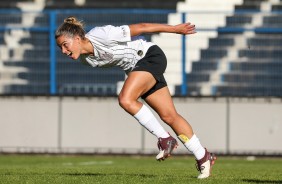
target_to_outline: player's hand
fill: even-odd
[[[194,34],[196,33],[195,29],[195,25],[192,24],[188,22],[188,23],[179,24],[174,26],[175,30],[175,33],[179,34],[183,34],[185,35],[190,34]]]

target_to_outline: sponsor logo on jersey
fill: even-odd
[[[126,27],[121,27],[123,33],[123,37],[126,37],[127,35],[125,28]]]

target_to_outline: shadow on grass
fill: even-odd
[[[148,174],[131,174],[115,173],[109,173],[111,174],[107,173],[108,174],[104,173],[65,173],[61,175],[74,176],[94,176],[92,177],[99,176],[119,176],[117,175],[124,176],[136,176],[146,178],[151,178],[156,177],[156,175]]]
[[[282,180],[265,180],[251,179],[244,179],[241,181],[252,183],[267,184],[282,184]]]

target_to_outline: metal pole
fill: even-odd
[[[187,94],[187,87],[186,70],[186,36],[184,35],[182,35],[182,77],[181,94],[182,96],[186,96]],[[185,23],[186,21],[186,13],[182,13],[182,23]]]
[[[230,100],[228,96],[226,99],[226,154],[230,154]]]
[[[55,95],[57,93],[56,84],[56,46],[55,38],[56,20],[56,12],[51,10],[49,14],[50,18],[49,25],[50,23],[49,30],[49,35],[50,47],[49,45],[50,51],[49,51],[50,53],[50,93],[51,95]]]
[[[63,97],[58,97],[58,149],[59,153],[62,153],[62,133],[63,129],[61,128],[63,128],[62,125],[62,103]]]

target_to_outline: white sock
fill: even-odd
[[[189,141],[185,142],[184,145],[189,151],[193,153],[197,160],[199,160],[203,158],[205,154],[205,149],[201,144],[199,140],[195,134],[194,134]]]
[[[161,125],[150,110],[149,108],[144,105],[143,105],[139,111],[134,115],[134,118],[137,119],[140,124],[147,129],[147,130],[158,138],[166,138],[170,136]]]

